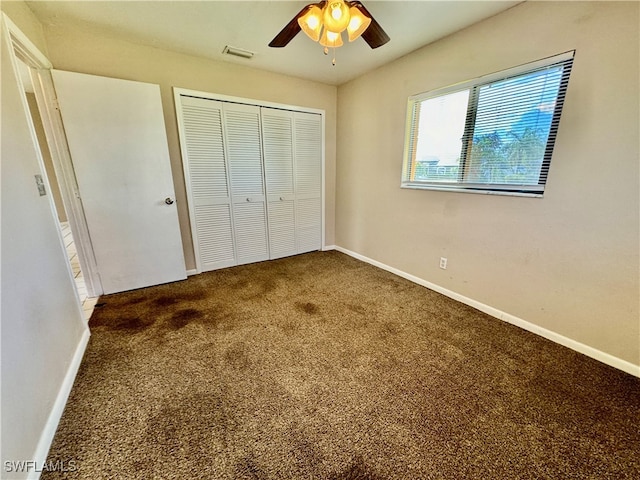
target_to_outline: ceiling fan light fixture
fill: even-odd
[[[350,20],[347,29],[349,41],[351,42],[359,38],[362,33],[368,28],[371,23],[371,18],[367,17],[360,9],[355,6],[351,6],[349,10],[350,16]]]
[[[329,0],[327,4],[325,5],[323,13],[323,21],[325,28],[331,31],[340,33],[346,29],[350,20],[349,8],[343,0]]]
[[[303,7],[269,43],[269,47],[278,48],[284,47],[301,31],[315,42],[319,42],[324,46],[326,54],[329,47],[334,48],[344,45],[340,33],[346,30],[350,42],[360,37],[373,49],[379,48],[391,39],[362,3],[358,0],[321,0]]]
[[[325,47],[329,47],[334,48],[339,47],[343,45],[342,37],[341,33],[331,31],[325,28],[320,39],[320,44]]]
[[[316,4],[308,6],[310,7],[305,14],[298,18],[298,23],[304,33],[315,42],[319,42],[322,25],[322,18],[323,16],[322,11]]]

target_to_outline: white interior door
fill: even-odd
[[[104,293],[112,293],[184,279],[186,274],[173,185],[159,85],[53,70],[53,78],[97,265]]]
[[[227,103],[223,104],[226,149],[230,172],[233,212],[233,219],[237,260],[238,264],[252,263],[269,259],[269,249],[267,229],[266,198],[265,192],[260,127],[260,108],[256,106]]]
[[[322,248],[322,122],[322,117],[317,114],[302,112],[294,112],[294,140],[296,199],[296,210],[295,214],[296,222],[297,252],[301,253],[318,250]]]
[[[187,186],[192,230],[197,268],[199,272],[207,271],[236,265],[236,259],[233,226],[233,217],[228,170],[223,137],[223,108],[221,102],[181,95],[176,107],[182,113],[178,114],[183,153],[183,164]]]
[[[262,107],[261,112],[265,174],[267,198],[270,258],[273,259],[297,254],[296,239],[295,210],[294,160],[293,151],[293,122],[294,114],[290,111]]]

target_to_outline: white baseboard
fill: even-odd
[[[322,247],[322,251],[325,251],[336,250],[336,245],[327,245]]]
[[[533,333],[595,359],[601,362],[640,378],[640,366],[611,355],[547,329],[467,297],[385,264],[339,246],[333,246],[333,249],[392,273],[477,309],[494,317]]]
[[[38,466],[42,466],[46,461],[48,453],[68,399],[90,337],[90,332],[88,327],[83,334],[77,346],[73,357],[60,388],[52,409],[50,413],[46,424],[40,437],[33,459]],[[40,471],[31,471],[27,478],[31,480],[37,480],[40,476]]]
[[[189,269],[191,270],[187,270],[186,273],[187,276],[192,276],[198,274],[198,271],[195,269]]]

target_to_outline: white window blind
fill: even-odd
[[[573,51],[438,90],[409,97],[402,186],[408,188],[423,188],[500,193],[542,195],[545,187],[574,55]]]

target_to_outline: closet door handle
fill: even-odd
[[[281,196],[280,199],[280,201],[284,201],[285,199],[285,198]]]
[[[247,203],[248,202],[251,202],[251,199],[250,198],[246,198]]]

